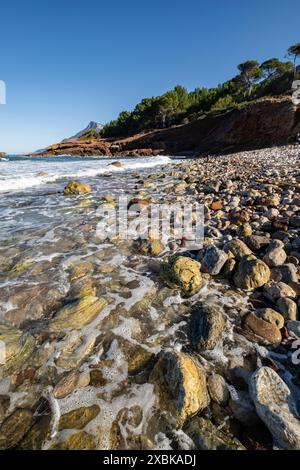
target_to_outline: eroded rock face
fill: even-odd
[[[273,436],[284,449],[293,450],[300,450],[300,422],[296,417],[294,413],[296,406],[292,398],[288,387],[274,370],[268,367],[262,367],[252,375],[250,386],[250,393],[258,414]]]
[[[107,301],[103,298],[98,298],[89,294],[88,296],[82,298],[62,308],[50,322],[49,325],[49,329],[53,331],[58,331],[62,329],[71,328],[78,328],[91,322],[101,311],[107,304]]]
[[[220,340],[223,331],[225,327],[225,321],[223,313],[219,308],[212,306],[207,306],[203,307],[200,305],[195,307],[192,313],[189,330],[192,346],[199,351],[211,350],[217,345]]]
[[[194,417],[184,429],[185,433],[192,439],[197,449],[202,450],[245,450],[244,446],[235,438],[231,436],[226,432],[223,432],[213,425],[213,423],[206,419],[196,416],[198,417]]]
[[[255,289],[263,286],[269,281],[271,272],[269,268],[263,261],[252,256],[248,256],[242,258],[238,266],[237,272],[235,273],[234,278],[235,285],[239,288],[249,290]]]
[[[184,256],[175,256],[170,259],[169,263],[162,265],[160,273],[165,282],[172,287],[179,286],[182,290],[184,295],[190,296],[198,292],[202,285],[202,277],[200,272],[201,264],[196,261]]]
[[[70,181],[64,189],[64,195],[67,196],[81,195],[84,194],[91,193],[92,190],[90,185],[82,183],[75,181]]]
[[[204,372],[190,355],[180,352],[167,351],[161,354],[150,376],[150,382],[155,384],[159,398],[159,408],[169,412],[174,419],[176,426],[181,427],[186,420],[188,418],[203,410],[208,405],[209,400],[206,383],[206,377]]]
[[[0,352],[1,354],[0,371],[4,376],[20,368],[25,361],[29,358],[35,347],[35,339],[29,334],[10,326],[4,325],[0,325],[0,334],[1,348]]]

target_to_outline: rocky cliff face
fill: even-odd
[[[300,132],[300,108],[294,105],[290,97],[266,98],[251,104],[244,109],[231,111],[214,117],[210,117],[188,124],[165,129],[149,131],[125,138],[115,139],[97,139],[83,140],[73,139],[48,147],[43,154],[50,155],[59,155],[64,154],[77,155],[124,156],[129,155],[142,156],[162,154],[177,155],[198,155],[208,152],[214,153],[245,149],[252,149],[284,144],[295,141],[296,134]]]

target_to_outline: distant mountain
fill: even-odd
[[[90,121],[90,123],[82,130],[76,134],[70,137],[63,140],[62,139],[62,143],[64,142],[68,142],[68,141],[77,139],[81,137],[88,132],[92,130],[96,130],[94,131],[101,133],[99,132],[103,129],[103,125],[99,123],[94,121]]]

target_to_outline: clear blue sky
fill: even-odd
[[[86,126],[91,119],[104,123],[113,118],[122,110],[130,109],[143,97],[160,94],[179,83],[190,89],[200,86],[213,86],[235,75],[237,64],[247,59],[264,60],[273,56],[283,58],[288,46],[300,40],[300,0],[91,0],[0,0],[1,25],[0,32],[1,43],[0,78],[7,83],[7,105],[0,105],[0,151],[13,152],[31,151],[46,146],[74,133]]]

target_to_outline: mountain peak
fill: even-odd
[[[87,132],[93,129],[99,132],[103,129],[103,125],[102,124],[95,121],[90,121],[89,123],[84,129],[80,131],[76,134],[70,137],[63,140],[62,142],[65,142],[71,140],[80,138],[83,135]]]

